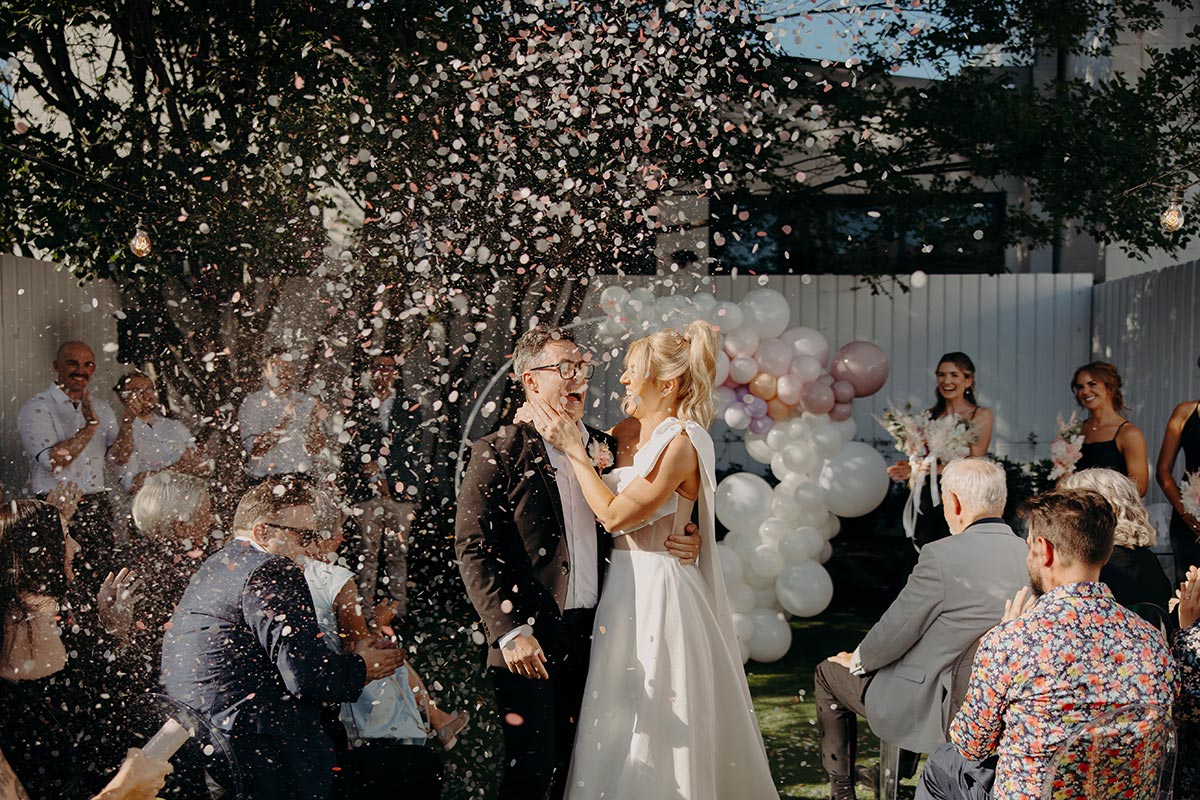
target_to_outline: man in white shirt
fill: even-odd
[[[96,368],[94,352],[87,344],[69,340],[61,345],[52,364],[56,376],[53,385],[23,405],[18,415],[18,429],[29,464],[33,494],[44,499],[61,482],[75,483],[82,495],[71,526],[72,535],[81,544],[81,552],[75,563],[76,583],[84,596],[94,597],[110,567],[110,558],[114,547],[112,517],[105,480],[105,458],[118,433],[116,417],[106,402],[92,398],[88,387]]]
[[[184,424],[161,414],[158,394],[151,378],[140,371],[125,374],[117,383],[114,390],[122,404],[123,412],[117,439],[109,450],[109,458],[121,471],[120,479],[123,487],[132,494],[136,494],[148,476],[169,468],[175,472],[206,478],[212,471],[212,463],[197,449],[195,439]]]
[[[263,372],[265,388],[246,397],[238,411],[238,423],[243,445],[248,455],[246,469],[249,475],[256,478],[296,473],[309,473],[313,466],[313,458],[326,446],[322,424],[326,414],[324,407],[314,397],[296,389],[296,370],[291,354],[283,350],[275,350],[268,355]]]
[[[563,795],[588,668],[593,621],[612,539],[596,522],[564,454],[547,445],[531,424],[508,425],[474,442],[459,496],[456,520],[456,551],[466,590],[484,624],[490,670],[505,742],[505,760],[498,800],[543,798],[548,787],[554,800]],[[599,465],[612,467],[616,445],[611,436],[582,424],[588,383],[594,367],[567,332],[538,327],[521,336],[513,354],[513,370],[528,396],[536,394],[555,402],[580,426],[580,435],[593,443]],[[687,562],[696,559],[698,537],[676,534],[667,545],[673,554]]]

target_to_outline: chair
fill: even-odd
[[[1164,609],[1156,604],[1148,602],[1130,604],[1129,610],[1138,615],[1157,628],[1164,637],[1169,639],[1170,633],[1173,629],[1173,623],[1171,615]]]
[[[1129,800],[1172,800],[1176,750],[1176,734],[1169,707],[1145,704],[1130,704],[1105,713],[1076,727],[1056,751],[1048,764],[1041,796],[1042,800],[1098,800],[1110,798],[1123,798]]]
[[[204,717],[183,703],[163,694],[148,693],[139,697],[125,710],[127,725],[134,738],[129,744],[141,747],[169,719],[175,719],[194,734],[170,759],[175,770],[167,778],[165,788],[157,795],[164,800],[245,800],[238,764],[226,737]]]
[[[951,677],[949,713],[945,721],[945,736],[949,740],[949,725],[964,702],[976,652],[979,646],[979,639],[975,639],[951,665]],[[896,800],[899,792],[900,770],[900,748],[881,739],[877,794],[879,800]]]

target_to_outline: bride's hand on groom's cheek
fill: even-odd
[[[688,523],[685,527],[683,533],[672,533],[668,538],[665,544],[667,551],[686,565],[694,564],[697,560],[701,549],[701,541],[696,523]]]

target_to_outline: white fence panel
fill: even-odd
[[[976,362],[979,401],[994,410],[997,423],[991,451],[1022,461],[1047,457],[1048,442],[1054,436],[1057,414],[1070,412],[1074,403],[1068,386],[1073,369],[1090,359],[1092,275],[1081,274],[1024,274],[991,276],[963,275],[930,276],[925,286],[904,293],[892,283],[888,294],[872,295],[868,286],[855,276],[715,276],[705,279],[673,278],[675,291],[688,294],[698,291],[713,292],[719,300],[738,300],[751,290],[764,285],[778,290],[792,303],[792,325],[806,325],[822,331],[834,349],[852,340],[872,340],[888,354],[892,368],[888,383],[876,396],[854,402],[860,440],[887,439],[874,419],[891,403],[923,408],[933,404],[935,362],[944,352],[964,351]],[[619,367],[598,369],[593,385],[594,422],[611,424],[610,416],[619,412],[613,399],[620,396]],[[606,278],[593,287],[585,303],[584,318],[598,313],[598,295],[605,285],[646,286],[661,295],[669,292],[653,277]],[[727,451],[725,459],[747,464],[735,446]],[[1031,435],[1039,445],[1030,446]]]
[[[0,395],[0,490],[5,498],[24,493],[28,479],[28,470],[17,430],[17,413],[26,400],[48,388],[55,377],[51,367],[58,345],[63,341],[77,339],[89,344],[96,353],[97,369],[91,385],[95,396],[108,402],[117,410],[116,400],[110,389],[124,369],[115,361],[115,352],[105,352],[104,345],[117,343],[116,323],[113,313],[119,306],[117,289],[108,281],[94,281],[81,288],[70,274],[51,263],[0,253],[0,374],[3,378],[3,391]]]
[[[1200,294],[1200,260],[1101,284],[1094,289],[1094,317],[1091,348],[1094,358],[1114,363],[1122,374],[1129,418],[1142,429],[1147,441],[1152,474],[1166,424],[1173,409],[1179,402],[1200,398],[1200,373],[1196,361],[1200,348],[1200,324],[1196,319]],[[1149,502],[1166,501],[1153,479]],[[1177,460],[1177,476],[1182,474],[1182,460]]]

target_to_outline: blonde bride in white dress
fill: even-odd
[[[577,426],[544,401],[535,401],[531,409],[537,428],[549,442],[567,454],[590,507],[615,540],[612,558],[597,612],[587,681],[567,786],[567,797],[573,800],[771,800],[778,798],[753,710],[718,560],[714,526],[715,455],[707,428],[714,414],[712,397],[717,340],[707,323],[693,323],[683,335],[673,330],[660,331],[630,344],[621,381],[627,389],[623,409],[629,416],[611,430],[619,445],[613,470],[602,477],[580,441]],[[665,538],[688,523],[697,505],[702,545],[699,563],[687,565],[665,552]]]

